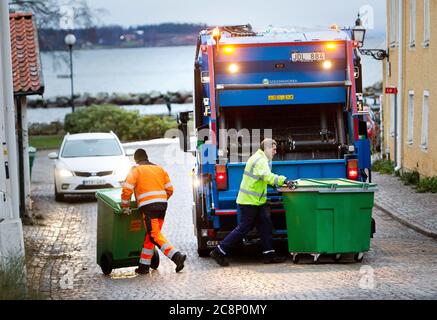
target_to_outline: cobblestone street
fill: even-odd
[[[174,164],[162,163],[163,146],[152,144],[145,147],[152,162],[163,165],[168,171],[176,191],[170,202],[163,232],[172,243],[188,255],[185,269],[180,273],[174,273],[174,264],[162,255],[160,268],[146,276],[136,276],[133,268],[117,269],[109,276],[104,276],[96,262],[96,242],[97,204],[93,198],[72,198],[62,203],[55,202],[54,195],[52,162],[47,158],[48,151],[39,152],[34,164],[32,194],[34,201],[34,214],[41,217],[36,220],[36,225],[24,227],[25,242],[28,259],[27,271],[30,285],[52,299],[239,299],[247,300],[260,299],[437,299],[437,241],[419,233],[396,221],[384,212],[375,208],[374,215],[377,225],[377,233],[372,241],[371,250],[365,255],[363,263],[292,264],[291,259],[280,265],[264,265],[257,257],[231,257],[231,267],[221,268],[211,259],[199,258],[196,251],[196,242],[193,232],[191,207],[192,199],[190,172],[194,159],[182,164],[183,154],[177,151]]]

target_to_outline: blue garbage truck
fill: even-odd
[[[264,138],[273,138],[277,143],[277,154],[272,162],[272,171],[290,179],[313,178],[345,178],[364,182],[371,181],[371,154],[362,96],[362,70],[358,51],[359,43],[353,40],[350,32],[334,27],[319,31],[301,32],[279,29],[273,29],[257,32],[249,25],[209,28],[200,32],[195,55],[194,80],[194,112],[179,113],[180,144],[183,150],[194,154],[196,161],[192,174],[193,190],[193,220],[199,255],[206,256],[238,224],[240,217],[236,201],[247,159],[256,151]],[[285,212],[281,195],[273,188],[269,188],[268,193],[274,240],[286,240],[287,236]],[[243,242],[248,243],[257,242],[258,236],[255,229]],[[195,142],[190,141],[189,126],[193,122]]]

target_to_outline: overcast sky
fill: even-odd
[[[344,26],[353,25],[360,7],[370,5],[374,11],[374,26],[377,31],[385,32],[386,20],[386,0],[333,0],[329,1],[323,0],[218,0],[214,1],[202,0],[87,0],[91,8],[103,8],[107,9],[107,14],[100,17],[103,24],[116,24],[124,26],[155,24],[166,22],[176,22],[205,23],[209,25],[242,24],[249,23],[256,27],[266,27],[270,25],[279,26],[301,26],[305,27],[328,26],[334,23]]]

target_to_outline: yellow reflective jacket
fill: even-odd
[[[271,172],[268,159],[264,152],[260,149],[254,155],[250,157],[246,165],[242,181],[237,199],[237,204],[259,206],[264,205],[267,201],[267,189],[268,185],[279,187],[283,185],[287,178],[284,176],[277,175]]]

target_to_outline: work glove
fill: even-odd
[[[131,208],[122,208],[122,214],[123,214],[128,216],[132,214],[132,212]]]
[[[297,184],[296,181],[291,180],[287,180],[284,183],[289,189],[293,190],[297,188]]]

